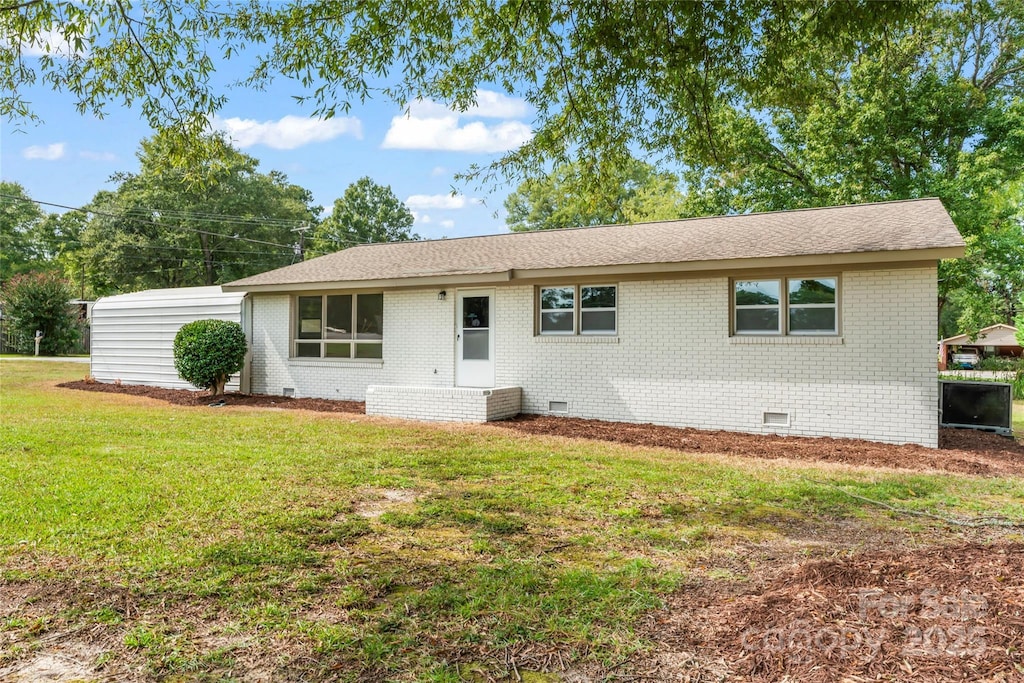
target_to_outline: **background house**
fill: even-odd
[[[944,339],[939,342],[939,369],[945,370],[956,366],[953,356],[958,353],[972,351],[980,358],[999,357],[1021,358],[1023,350],[1017,339],[1017,328],[1004,324],[996,324],[980,330],[976,338],[972,338],[966,334],[958,335]]]

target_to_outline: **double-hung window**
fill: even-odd
[[[613,285],[569,285],[554,287],[539,287],[539,323],[538,327],[540,335],[615,335],[617,331],[617,287]]]
[[[753,280],[735,280],[733,291],[733,331],[738,335],[837,335],[839,330],[837,295],[839,278],[833,277],[801,278],[800,277]]]
[[[294,345],[294,355],[299,358],[382,359],[383,303],[383,293],[364,294],[351,294],[300,296],[296,298],[296,321]]]

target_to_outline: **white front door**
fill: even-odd
[[[456,385],[466,387],[493,387],[495,378],[494,361],[493,306],[494,290],[460,290],[457,294],[456,327]]]

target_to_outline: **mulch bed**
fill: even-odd
[[[1024,444],[995,434],[973,430],[940,429],[940,445],[937,450],[915,445],[892,445],[863,440],[762,435],[668,427],[538,415],[520,415],[512,419],[488,424],[527,433],[602,440],[634,445],[661,447],[691,452],[728,454],[767,459],[788,459],[920,470],[936,470],[979,475],[1024,474]]]
[[[761,585],[738,587],[710,581],[675,594],[665,609],[650,616],[642,630],[657,644],[656,651],[677,655],[663,656],[637,673],[661,680],[681,668],[694,680],[797,681],[812,683],[831,681],[1018,681],[1024,679],[1024,544],[1003,542],[990,545],[964,544],[906,552],[869,552],[845,558],[812,561],[786,568]]]
[[[147,397],[182,406],[208,407],[214,400],[207,392],[164,388],[141,385],[132,385],[81,380],[58,384],[57,387],[86,391],[121,394]],[[310,410],[320,412],[365,413],[365,406],[364,402],[247,394],[235,392],[229,392],[222,397],[226,405],[237,406]]]
[[[1024,475],[1024,444],[994,434],[972,430],[940,429],[940,449],[930,449],[915,445],[897,446],[862,440],[761,435],[592,420],[576,418],[533,415],[520,415],[513,419],[487,424],[496,428],[509,429],[525,433],[600,440],[632,445],[661,447],[684,451],[735,455],[766,459],[786,459],[917,470],[934,470],[985,476]],[[365,413],[363,402],[229,393],[223,397],[227,406],[264,407],[342,413]],[[205,392],[86,381],[75,381],[57,385],[64,388],[149,397],[177,405],[207,407],[213,399]]]

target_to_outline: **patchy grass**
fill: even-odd
[[[1012,419],[1013,429],[1017,437],[1024,440],[1024,400],[1018,400],[1013,402],[1013,410]]]
[[[513,652],[524,669],[555,657],[575,667],[613,667],[648,646],[635,632],[637,621],[681,585],[698,580],[741,580],[769,556],[831,553],[946,533],[936,521],[895,516],[848,493],[915,510],[952,515],[1024,516],[1024,482],[737,459],[507,433],[503,431],[289,411],[181,408],[138,398],[55,389],[53,383],[81,377],[87,369],[70,363],[0,363],[0,616],[13,642],[0,644],[0,665],[23,658],[46,634],[87,628],[105,635],[101,666],[145,671],[148,676],[226,677],[259,670],[277,677],[457,681],[469,669],[483,678],[507,672]],[[6,600],[15,605],[20,591],[35,595],[27,604],[2,611]]]

